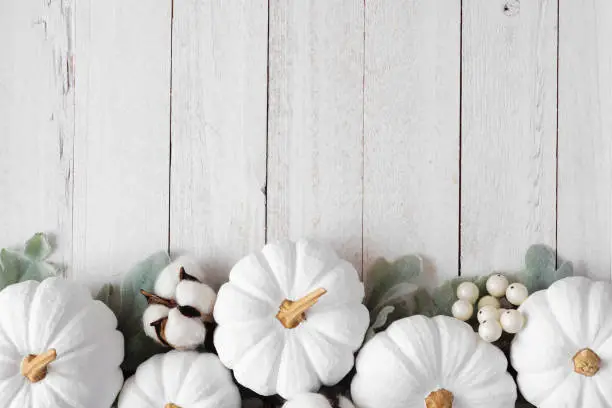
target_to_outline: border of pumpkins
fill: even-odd
[[[610,407],[612,368],[605,362],[612,359],[612,284],[573,276],[572,263],[560,261],[553,250],[540,244],[527,249],[524,269],[515,273],[453,279],[432,290],[425,290],[427,277],[424,259],[413,254],[390,262],[380,258],[368,272],[365,287],[354,267],[325,245],[307,240],[275,242],[237,262],[227,280],[217,291],[206,272],[193,260],[183,256],[172,260],[166,252],[157,252],[131,269],[120,285],[106,284],[94,298],[82,285],[59,277],[61,269],[48,262],[53,247],[45,235],[40,232],[27,241],[23,250],[2,249],[0,258],[0,406],[10,408],[86,407],[91,408],[275,408],[415,408]]]

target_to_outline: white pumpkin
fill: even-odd
[[[362,303],[364,288],[353,266],[340,258],[329,248],[311,241],[301,240],[296,243],[283,242],[266,245],[261,253],[252,254],[239,261],[231,271],[228,282],[220,288],[213,316],[218,324],[214,338],[215,346],[222,362],[234,371],[235,377],[239,383],[262,395],[278,394],[287,399],[301,393],[315,391],[323,384],[332,385],[340,381],[354,366],[354,352],[361,346],[369,321],[368,311]]]
[[[516,387],[512,378],[507,372],[507,361],[503,353],[496,347],[480,339],[469,325],[451,317],[437,316],[431,319],[420,315],[397,320],[385,331],[378,334],[364,346],[357,357],[356,368],[357,372],[351,384],[353,401],[360,408],[454,408],[514,408],[516,397]]]
[[[95,301],[87,289],[61,278],[48,278],[41,283],[29,281],[9,286],[0,293],[0,408],[67,408],[72,407],[109,408],[121,388],[123,377],[119,367],[123,359],[123,336],[116,329],[117,321],[112,311],[100,301]]]
[[[118,401],[118,408],[240,408],[241,402],[239,391],[232,379],[229,371],[225,368],[214,354],[191,351],[178,351],[174,350],[164,354],[155,355],[139,366],[135,374],[127,380]]]
[[[339,396],[332,401],[331,401],[326,397],[320,394],[314,393],[304,393],[296,396],[284,404],[281,408],[355,408],[349,399],[343,396]]]
[[[556,282],[547,289],[533,294],[518,308],[525,318],[525,326],[514,338],[511,349],[511,363],[518,373],[517,379],[520,391],[527,401],[541,408],[603,408],[612,406],[612,316],[612,284],[592,281],[583,277],[570,277]]]

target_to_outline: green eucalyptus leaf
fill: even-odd
[[[42,261],[49,257],[52,252],[52,247],[47,238],[45,234],[41,233],[37,233],[31,238],[26,242],[25,247],[24,254],[29,258],[35,261]]]
[[[148,305],[145,297],[141,295],[140,290],[152,291],[159,273],[170,263],[170,258],[167,253],[162,251],[152,255],[132,268],[126,275],[121,285],[121,317],[124,323],[131,325],[135,323],[139,323],[143,312]]]
[[[43,262],[31,262],[23,274],[19,279],[20,283],[21,282],[29,280],[41,281],[51,276],[57,275],[56,269],[51,265],[47,263]]]
[[[553,249],[545,245],[538,244],[530,247],[527,251],[525,257],[525,264],[527,269],[537,271],[541,273],[548,271],[554,272],[556,269],[556,254]]]
[[[126,275],[121,285],[120,294],[120,304],[117,313],[119,329],[124,334],[126,351],[125,358],[122,368],[128,373],[133,373],[137,366],[153,355],[167,350],[145,335],[142,325],[142,316],[148,305],[146,299],[140,294],[141,289],[152,292],[159,273],[170,263],[170,258],[166,252],[159,252],[152,255],[132,268]]]
[[[0,262],[2,265],[2,275],[0,279],[0,290],[11,284],[17,283],[20,277],[27,267],[23,265],[26,261],[17,253],[3,248],[0,252]]]

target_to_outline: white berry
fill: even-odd
[[[489,277],[486,282],[486,288],[489,294],[497,298],[504,296],[509,285],[508,279],[504,276],[500,274],[496,274]]]
[[[479,323],[483,323],[484,321],[491,320],[499,320],[499,309],[489,305],[487,305],[480,309],[477,314],[477,318],[479,322]]]
[[[507,300],[513,305],[518,306],[522,304],[527,298],[529,294],[527,289],[524,284],[518,283],[513,283],[507,288],[506,295]]]
[[[483,308],[485,306],[493,306],[494,308],[498,308],[500,307],[500,303],[498,299],[492,296],[488,295],[481,298],[478,303],[478,308],[479,310]]]
[[[502,327],[498,321],[494,320],[487,320],[480,324],[478,332],[481,338],[489,343],[497,341],[501,337],[502,333]]]
[[[512,309],[508,310],[501,314],[500,318],[500,322],[503,329],[505,332],[513,334],[517,333],[524,327],[524,318],[520,311]]]
[[[476,302],[479,296],[479,289],[474,283],[470,282],[462,282],[457,288],[457,295],[458,299],[467,301],[473,304]]]
[[[453,304],[452,309],[452,313],[454,317],[460,320],[465,321],[469,320],[473,313],[473,306],[470,302],[463,300],[459,299]]]

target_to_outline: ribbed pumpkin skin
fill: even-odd
[[[522,394],[530,402],[540,408],[608,408],[612,406],[612,284],[605,282],[598,282],[582,277],[569,277],[553,283],[548,289],[534,293],[518,308],[526,318],[525,328],[514,337],[511,349],[511,363],[518,373],[517,381]],[[573,358],[577,352],[587,347],[601,358],[601,368],[593,377],[586,377],[574,371]]]
[[[330,248],[312,241],[302,240],[295,243],[287,241],[269,244],[260,252],[246,257],[239,261],[230,272],[229,281],[219,290],[213,316],[218,324],[214,338],[215,346],[222,362],[233,371],[238,382],[261,395],[279,394],[287,400],[300,393],[316,391],[321,385],[333,385],[342,379],[354,366],[354,352],[361,346],[369,321],[369,314],[363,303],[364,288],[354,267],[348,262],[339,258]],[[297,300],[320,288],[328,291],[305,314],[307,319],[294,328],[285,328],[276,317],[283,300]]]
[[[9,286],[0,293],[0,408],[109,408],[119,392],[124,378],[119,367],[123,359],[123,335],[116,330],[117,321],[111,310],[101,302],[93,300],[87,288],[60,278],[48,278],[41,283],[29,281]],[[50,364],[45,378],[34,385],[22,375],[20,369],[24,357],[30,354],[40,354],[55,348],[58,358]]]
[[[507,360],[503,353],[496,347],[480,339],[470,326],[454,318],[443,316],[428,318],[421,316],[414,316],[399,320],[367,342],[358,355],[356,365],[357,372],[351,385],[353,401],[359,408],[424,408],[425,398],[432,392],[443,388],[454,395],[453,408],[513,408],[516,400],[516,385],[507,370]]]
[[[215,355],[208,353],[200,353],[193,351],[172,351],[165,354],[155,355],[139,366],[135,374],[127,380],[119,399],[118,408],[163,408],[170,403],[182,408],[240,408],[241,401],[238,389],[233,382],[229,371],[221,363]]]

